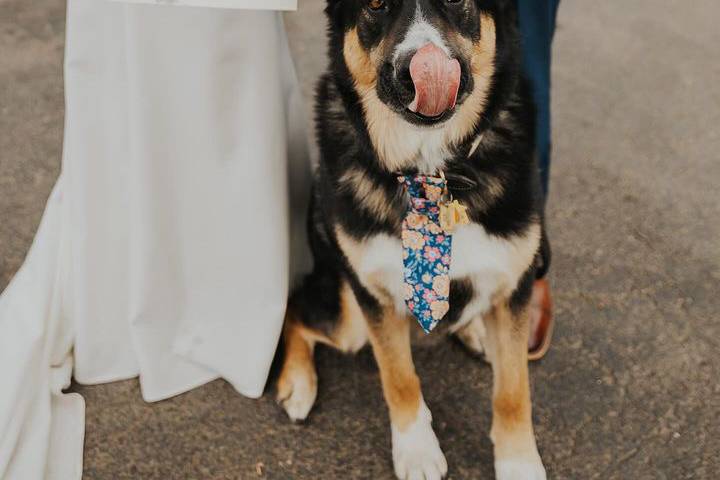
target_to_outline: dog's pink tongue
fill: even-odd
[[[435,117],[454,107],[456,103],[460,83],[461,67],[457,59],[450,59],[443,50],[434,44],[430,43],[418,50],[412,59],[410,65],[410,73],[415,89],[415,98],[408,108],[412,111],[427,117]]]

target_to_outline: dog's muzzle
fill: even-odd
[[[405,89],[414,91],[414,97],[407,107],[409,111],[427,118],[437,117],[454,108],[457,101],[461,80],[462,69],[459,61],[448,56],[445,51],[433,43],[429,43],[412,54],[405,57],[396,70],[398,81]]]

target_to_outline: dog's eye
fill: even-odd
[[[387,4],[385,0],[369,0],[368,5],[369,8],[374,11],[378,11],[386,9]]]

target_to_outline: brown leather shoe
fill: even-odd
[[[530,306],[530,335],[528,345],[529,350],[528,357],[529,361],[534,361],[542,359],[549,349],[552,337],[554,324],[552,310],[552,303],[549,284],[546,279],[540,279],[535,281],[532,294]]]

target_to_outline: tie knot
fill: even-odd
[[[398,181],[405,185],[411,200],[411,204],[414,209],[421,210],[437,205],[441,200],[445,191],[446,185],[446,179],[439,177],[435,177],[424,175],[416,175],[414,176],[402,176],[398,177]]]

